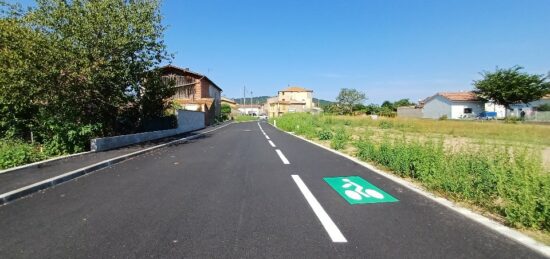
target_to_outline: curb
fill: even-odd
[[[175,140],[169,142],[130,153],[106,160],[81,168],[29,185],[6,193],[0,194],[0,206],[39,191],[68,181],[89,173],[121,162],[145,153],[172,145],[185,142],[194,139],[232,124],[234,123],[229,123],[219,127],[191,136]]]
[[[18,170],[36,166],[38,167],[41,165],[51,162],[71,157],[83,155],[90,153],[93,153],[93,151],[85,151],[87,152],[83,152],[72,154],[61,156],[55,157],[45,160],[39,161],[32,163],[15,167],[10,168],[2,170],[0,170],[0,174],[8,173],[13,172]]]
[[[476,213],[469,209],[461,207],[451,201],[423,190],[414,184],[392,174],[381,170],[370,164],[351,156],[329,148],[300,136],[293,133],[287,132],[274,126],[269,124],[276,129],[287,134],[317,146],[338,155],[348,159],[408,189],[464,216],[494,231],[519,243],[545,256],[550,258],[550,246],[545,245],[518,231],[503,225],[491,219]]]

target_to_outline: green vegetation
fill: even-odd
[[[509,108],[511,104],[518,103],[528,103],[539,99],[550,92],[550,82],[547,80],[550,78],[543,75],[537,75],[525,73],[520,71],[524,67],[517,66],[507,69],[501,69],[497,68],[495,72],[482,72],[483,79],[474,82],[475,89],[474,92],[487,100],[491,101]]]
[[[162,39],[164,28],[161,22],[159,1],[80,0],[76,1],[50,0],[39,0],[34,7],[24,10],[0,0],[0,62],[3,66],[0,70],[0,137],[18,143],[32,140],[43,148],[45,156],[77,152],[88,148],[89,140],[97,136],[109,136],[139,131],[144,122],[163,116],[170,105],[165,99],[174,94],[170,82],[162,81],[156,67],[170,58]],[[13,152],[19,152],[21,144],[13,145]]]
[[[324,112],[327,114],[341,115],[346,114],[375,114],[386,117],[393,117],[397,116],[397,108],[403,106],[412,106],[416,104],[406,99],[402,99],[394,102],[385,101],[380,105],[374,104],[364,105],[361,103],[354,103],[351,107],[351,111],[348,105],[344,105],[340,103],[330,104],[322,106]],[[346,89],[347,92],[351,89]]]
[[[352,114],[354,105],[355,106],[361,104],[367,99],[366,94],[362,92],[355,89],[342,88],[339,93],[336,99],[338,106],[341,110],[341,114]]]
[[[333,116],[316,116],[305,114],[287,114],[277,119],[277,127],[317,141],[388,169],[401,176],[416,180],[429,189],[456,201],[464,202],[501,216],[508,225],[546,232],[550,231],[550,173],[542,161],[541,149],[550,146],[550,127],[542,125],[508,124],[495,122],[484,122],[437,120],[394,119],[390,118],[375,120],[365,117]]]
[[[37,147],[22,141],[16,141],[12,140],[2,139],[0,142],[0,169],[4,169],[38,161],[39,161],[45,158],[45,156]]]
[[[233,119],[238,122],[243,122],[254,121],[258,120],[258,118],[253,116],[245,115],[238,115]]]
[[[221,116],[220,120],[223,121],[230,119],[231,109],[230,105],[226,104],[222,104],[221,107]]]

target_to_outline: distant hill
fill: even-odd
[[[246,100],[246,104],[250,104],[252,100],[253,105],[254,104],[262,104],[266,103],[268,98],[270,98],[270,96],[257,96],[259,97],[248,98],[247,96]],[[313,97],[313,102],[316,104],[320,104],[318,105],[322,106],[334,103],[333,102],[325,100],[314,98]],[[233,100],[239,104],[244,104],[243,99],[244,98],[233,98]]]

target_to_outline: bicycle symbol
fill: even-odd
[[[345,178],[341,180],[346,183],[342,185],[342,188],[349,188],[353,186],[355,186],[355,190],[345,190],[345,194],[350,198],[356,200],[362,200],[364,196],[366,198],[370,198],[383,199],[385,195],[383,195],[377,191],[372,189],[366,189],[363,191],[364,187],[361,186],[357,184],[346,178]]]

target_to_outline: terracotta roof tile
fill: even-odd
[[[480,99],[475,93],[471,92],[443,92],[436,94],[442,96],[452,101],[480,101]]]
[[[314,91],[310,90],[300,87],[294,86],[290,87],[289,87],[283,90],[280,91],[287,92],[312,92]]]

